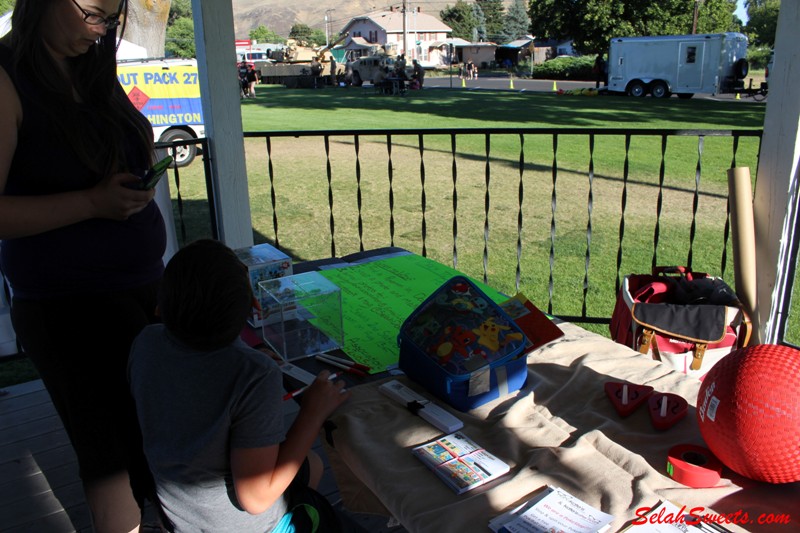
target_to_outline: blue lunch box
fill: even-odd
[[[470,280],[462,276],[457,276],[447,281],[412,312],[402,325],[398,336],[399,354],[399,367],[410,378],[444,401],[461,411],[467,411],[520,389],[525,383],[527,376],[527,361],[523,352],[526,342],[525,335],[511,318]]]

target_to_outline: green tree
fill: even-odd
[[[468,40],[472,39],[473,30],[477,25],[471,6],[462,0],[457,0],[455,6],[451,7],[448,5],[440,13],[440,19],[453,30],[451,36]]]
[[[529,12],[532,32],[538,37],[571,38],[576,49],[583,53],[594,53],[606,50],[612,37],[689,34],[692,30],[694,3],[683,0],[662,0],[655,2],[648,0],[619,0],[612,2],[604,0],[587,0],[580,2],[569,0],[531,0]],[[698,5],[698,33],[712,33],[728,31],[733,23],[736,0],[705,0]]]
[[[311,33],[310,40],[311,44],[315,46],[322,46],[326,44],[326,35],[324,31],[320,29],[313,29]]]
[[[758,45],[766,46],[771,48],[774,47],[775,35],[777,27],[777,20],[780,8],[780,0],[752,0],[747,3],[748,22],[746,26],[746,31],[751,41]]]
[[[183,18],[193,18],[191,0],[171,0],[169,15],[168,25],[173,23],[176,19]]]
[[[193,19],[186,17],[181,17],[176,19],[167,27],[166,34],[165,50],[169,56],[188,58],[192,58],[196,56],[195,40],[194,36]]]
[[[505,12],[503,0],[476,0],[476,4],[479,5],[486,19],[486,27],[487,39],[491,41],[499,41],[502,35],[504,24],[504,18]]]
[[[514,0],[508,10],[504,21],[503,32],[504,42],[509,42],[514,40],[523,38],[529,33],[530,27],[530,19],[526,11],[525,4],[525,0]]]
[[[15,0],[0,0],[0,15],[4,14],[10,11],[12,11],[15,5]]]
[[[475,42],[487,42],[487,36],[486,19],[482,10],[479,4],[476,3],[472,5],[473,11],[473,16],[476,22],[476,26],[473,30],[473,35],[472,40]]]
[[[301,23],[295,23],[291,28],[289,33],[289,37],[298,41],[302,41],[308,43],[312,42],[311,41],[313,31],[308,25]]]
[[[255,40],[259,43],[267,43],[284,44],[286,40],[275,32],[267,28],[263,25],[259,25],[258,27],[250,31],[248,36],[251,40]]]

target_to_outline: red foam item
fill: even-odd
[[[763,344],[736,350],[712,367],[700,387],[697,403],[697,417],[701,433],[709,449],[724,464],[736,472],[751,479],[773,483],[786,483],[800,481],[800,398],[800,351],[787,346]]]
[[[653,387],[645,385],[639,385],[623,382],[610,381],[605,383],[604,388],[607,395],[615,409],[622,418],[627,417],[638,407],[647,400],[654,390]],[[628,390],[628,403],[623,405],[623,389],[627,384]]]
[[[668,451],[667,472],[671,478],[680,483],[693,488],[707,488],[716,486],[721,479],[722,463],[706,448],[689,444],[676,445]]]
[[[651,395],[648,400],[649,413],[653,426],[659,430],[664,430],[668,429],[685,417],[688,411],[688,402],[682,397],[678,395],[670,393],[657,393]],[[665,412],[662,406],[663,399],[666,399],[667,404]]]

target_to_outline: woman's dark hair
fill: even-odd
[[[15,69],[23,74],[42,90],[36,92],[37,104],[48,111],[53,125],[71,145],[83,163],[102,177],[124,170],[130,170],[126,154],[126,146],[139,165],[145,163],[148,167],[153,161],[153,136],[151,124],[132,104],[117,80],[116,67],[117,29],[110,30],[83,55],[68,59],[71,67],[71,78],[59,68],[45,47],[43,39],[43,18],[53,4],[65,0],[17,0],[12,17],[12,31],[5,41],[12,49]],[[124,31],[128,8],[127,0],[120,0],[119,8],[122,25],[119,30],[120,39]],[[74,105],[73,87],[82,101],[80,108]],[[123,129],[122,124],[130,125]]]
[[[166,328],[180,340],[195,349],[209,351],[224,347],[234,341],[241,332],[251,311],[252,305],[252,290],[247,269],[230,248],[218,241],[203,239],[191,243],[176,253],[165,269],[158,300],[161,317]]]

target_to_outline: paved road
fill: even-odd
[[[462,88],[466,90],[506,90],[540,92],[552,92],[560,89],[571,90],[586,88],[594,88],[596,84],[592,81],[538,80],[515,78],[511,79],[507,77],[499,76],[486,77],[470,80],[463,80],[455,76],[450,77],[426,77],[423,84],[427,88],[451,88],[455,89]],[[731,94],[718,95],[704,94],[696,94],[694,98],[701,98],[717,100],[732,100],[736,97]],[[755,102],[753,98],[743,96],[739,98],[741,102]]]
[[[424,81],[425,88],[462,88],[475,90],[480,89],[528,91],[545,92],[554,90],[554,80],[536,80],[516,78],[510,79],[506,77],[488,77],[469,80],[463,80],[455,76],[451,77],[426,77]],[[594,82],[582,81],[555,81],[556,89],[562,89],[567,90],[594,87]],[[513,88],[510,86],[513,80]]]

